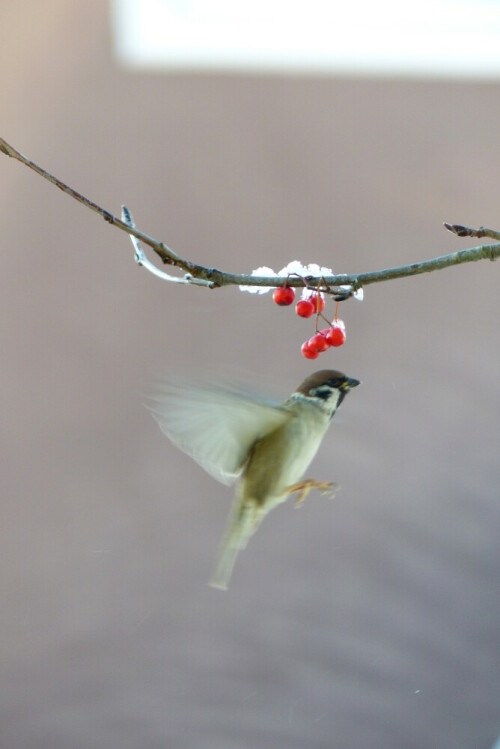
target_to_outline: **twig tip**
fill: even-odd
[[[449,231],[461,237],[472,236],[472,230],[469,228],[462,225],[453,224],[449,224],[445,222],[444,227]]]

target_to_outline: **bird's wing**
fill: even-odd
[[[251,447],[256,441],[283,424],[290,418],[290,414],[279,405],[241,391],[209,386],[176,385],[164,383],[148,398],[145,404],[159,425],[162,432],[178,447],[189,455],[215,479],[229,485],[241,474]]]

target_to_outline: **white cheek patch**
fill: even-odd
[[[341,398],[341,393],[338,389],[331,393],[333,394],[332,395],[328,402],[330,407],[334,410],[337,408],[340,402]]]
[[[331,412],[335,411],[341,399],[341,392],[337,389],[325,385],[317,388],[313,391],[315,403],[327,412]]]
[[[325,402],[324,408],[330,413],[331,417],[334,415],[342,399],[343,395],[340,391],[336,390],[332,392],[332,394],[329,400]]]

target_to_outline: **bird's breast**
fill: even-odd
[[[272,497],[281,497],[287,487],[297,482],[301,478],[313,459],[321,443],[329,424],[329,418],[309,405],[306,410],[302,410],[283,425],[256,443],[253,448],[242,482],[242,489],[244,496],[251,497],[259,502],[264,503]]]

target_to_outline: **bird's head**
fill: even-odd
[[[331,412],[332,416],[348,392],[353,388],[360,384],[359,380],[347,376],[341,372],[334,370],[319,370],[306,378],[299,386],[296,391],[298,395],[311,400],[324,410]]]

